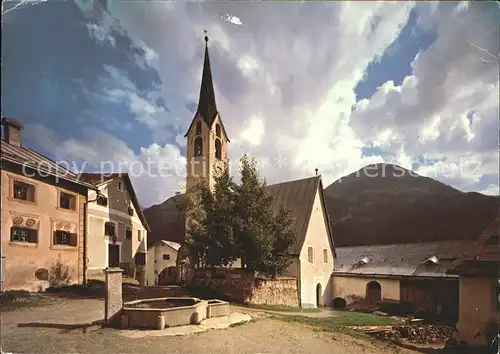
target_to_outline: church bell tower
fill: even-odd
[[[185,135],[187,139],[187,173],[186,190],[204,179],[212,189],[214,183],[214,173],[216,166],[223,166],[227,161],[227,146],[229,139],[227,135],[221,118],[216,105],[208,48],[208,36],[205,35],[205,49],[204,60],[198,106],[194,117]]]

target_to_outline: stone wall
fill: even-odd
[[[266,278],[259,278],[252,275],[239,268],[235,269],[218,268],[213,270],[209,269],[197,269],[194,280],[194,284],[199,287],[211,289],[225,299],[240,303],[257,304],[299,306],[297,283],[297,278],[293,277],[278,277],[274,279]]]

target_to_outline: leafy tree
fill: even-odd
[[[234,189],[235,185],[230,177],[228,165],[227,164],[222,167],[216,167],[214,178],[214,186],[211,194],[206,196],[206,200],[203,203],[206,209],[207,221],[207,229],[208,235],[207,239],[208,245],[206,256],[207,264],[214,266],[232,264],[237,258],[237,249],[233,231],[234,209]]]
[[[205,263],[205,256],[208,245],[207,238],[208,234],[207,225],[207,207],[210,203],[210,197],[211,195],[207,185],[203,182],[199,182],[185,191],[182,202],[178,205],[179,213],[183,213],[185,216],[185,231],[186,237],[185,241],[190,249],[197,257],[199,261],[203,264]]]
[[[273,278],[282,273],[289,267],[292,262],[291,253],[292,248],[296,240],[295,221],[291,213],[291,209],[281,205],[278,212],[274,217],[269,234],[271,236],[269,242],[270,250],[267,257],[263,257],[261,260],[261,265],[259,271],[264,274]]]
[[[258,272],[266,276],[275,277],[287,269],[291,262],[291,250],[296,238],[294,222],[290,209],[283,206],[273,210],[273,198],[268,190],[266,181],[260,178],[254,159],[250,160],[246,155],[241,158],[241,181],[239,185],[235,184],[230,176],[227,165],[216,169],[214,186],[211,190],[206,183],[202,182],[187,191],[185,197],[186,233],[186,242],[192,250],[198,257],[203,265],[210,266],[228,265],[241,258],[242,266],[252,272]]]
[[[241,158],[241,184],[235,188],[235,204],[234,213],[236,217],[234,226],[237,246],[237,254],[242,258],[242,266],[251,271],[256,271],[265,275],[273,277],[283,272],[291,264],[290,250],[296,238],[295,233],[294,222],[289,209],[280,206],[276,216],[273,211],[273,196],[268,192],[266,181],[260,179],[255,160],[249,160],[246,155]]]

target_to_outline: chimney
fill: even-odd
[[[17,121],[11,118],[3,117],[1,121],[4,131],[4,140],[9,144],[17,146],[21,146],[21,132],[23,129],[23,125]]]
[[[318,168],[316,168],[315,171],[315,175],[318,176]]]

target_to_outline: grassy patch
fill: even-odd
[[[323,331],[332,332],[353,333],[360,334],[360,332],[356,332],[348,328],[351,326],[372,326],[395,325],[399,323],[395,319],[388,317],[377,316],[369,314],[344,311],[335,311],[333,316],[324,318],[314,318],[302,316],[294,316],[288,315],[275,317],[281,320],[299,323],[310,326]]]
[[[244,304],[246,305],[241,305],[239,306],[244,306],[250,308],[271,311],[283,312],[302,313],[316,313],[321,311],[320,309],[316,308],[308,308],[304,309],[297,307],[288,306],[280,305],[262,305]]]

